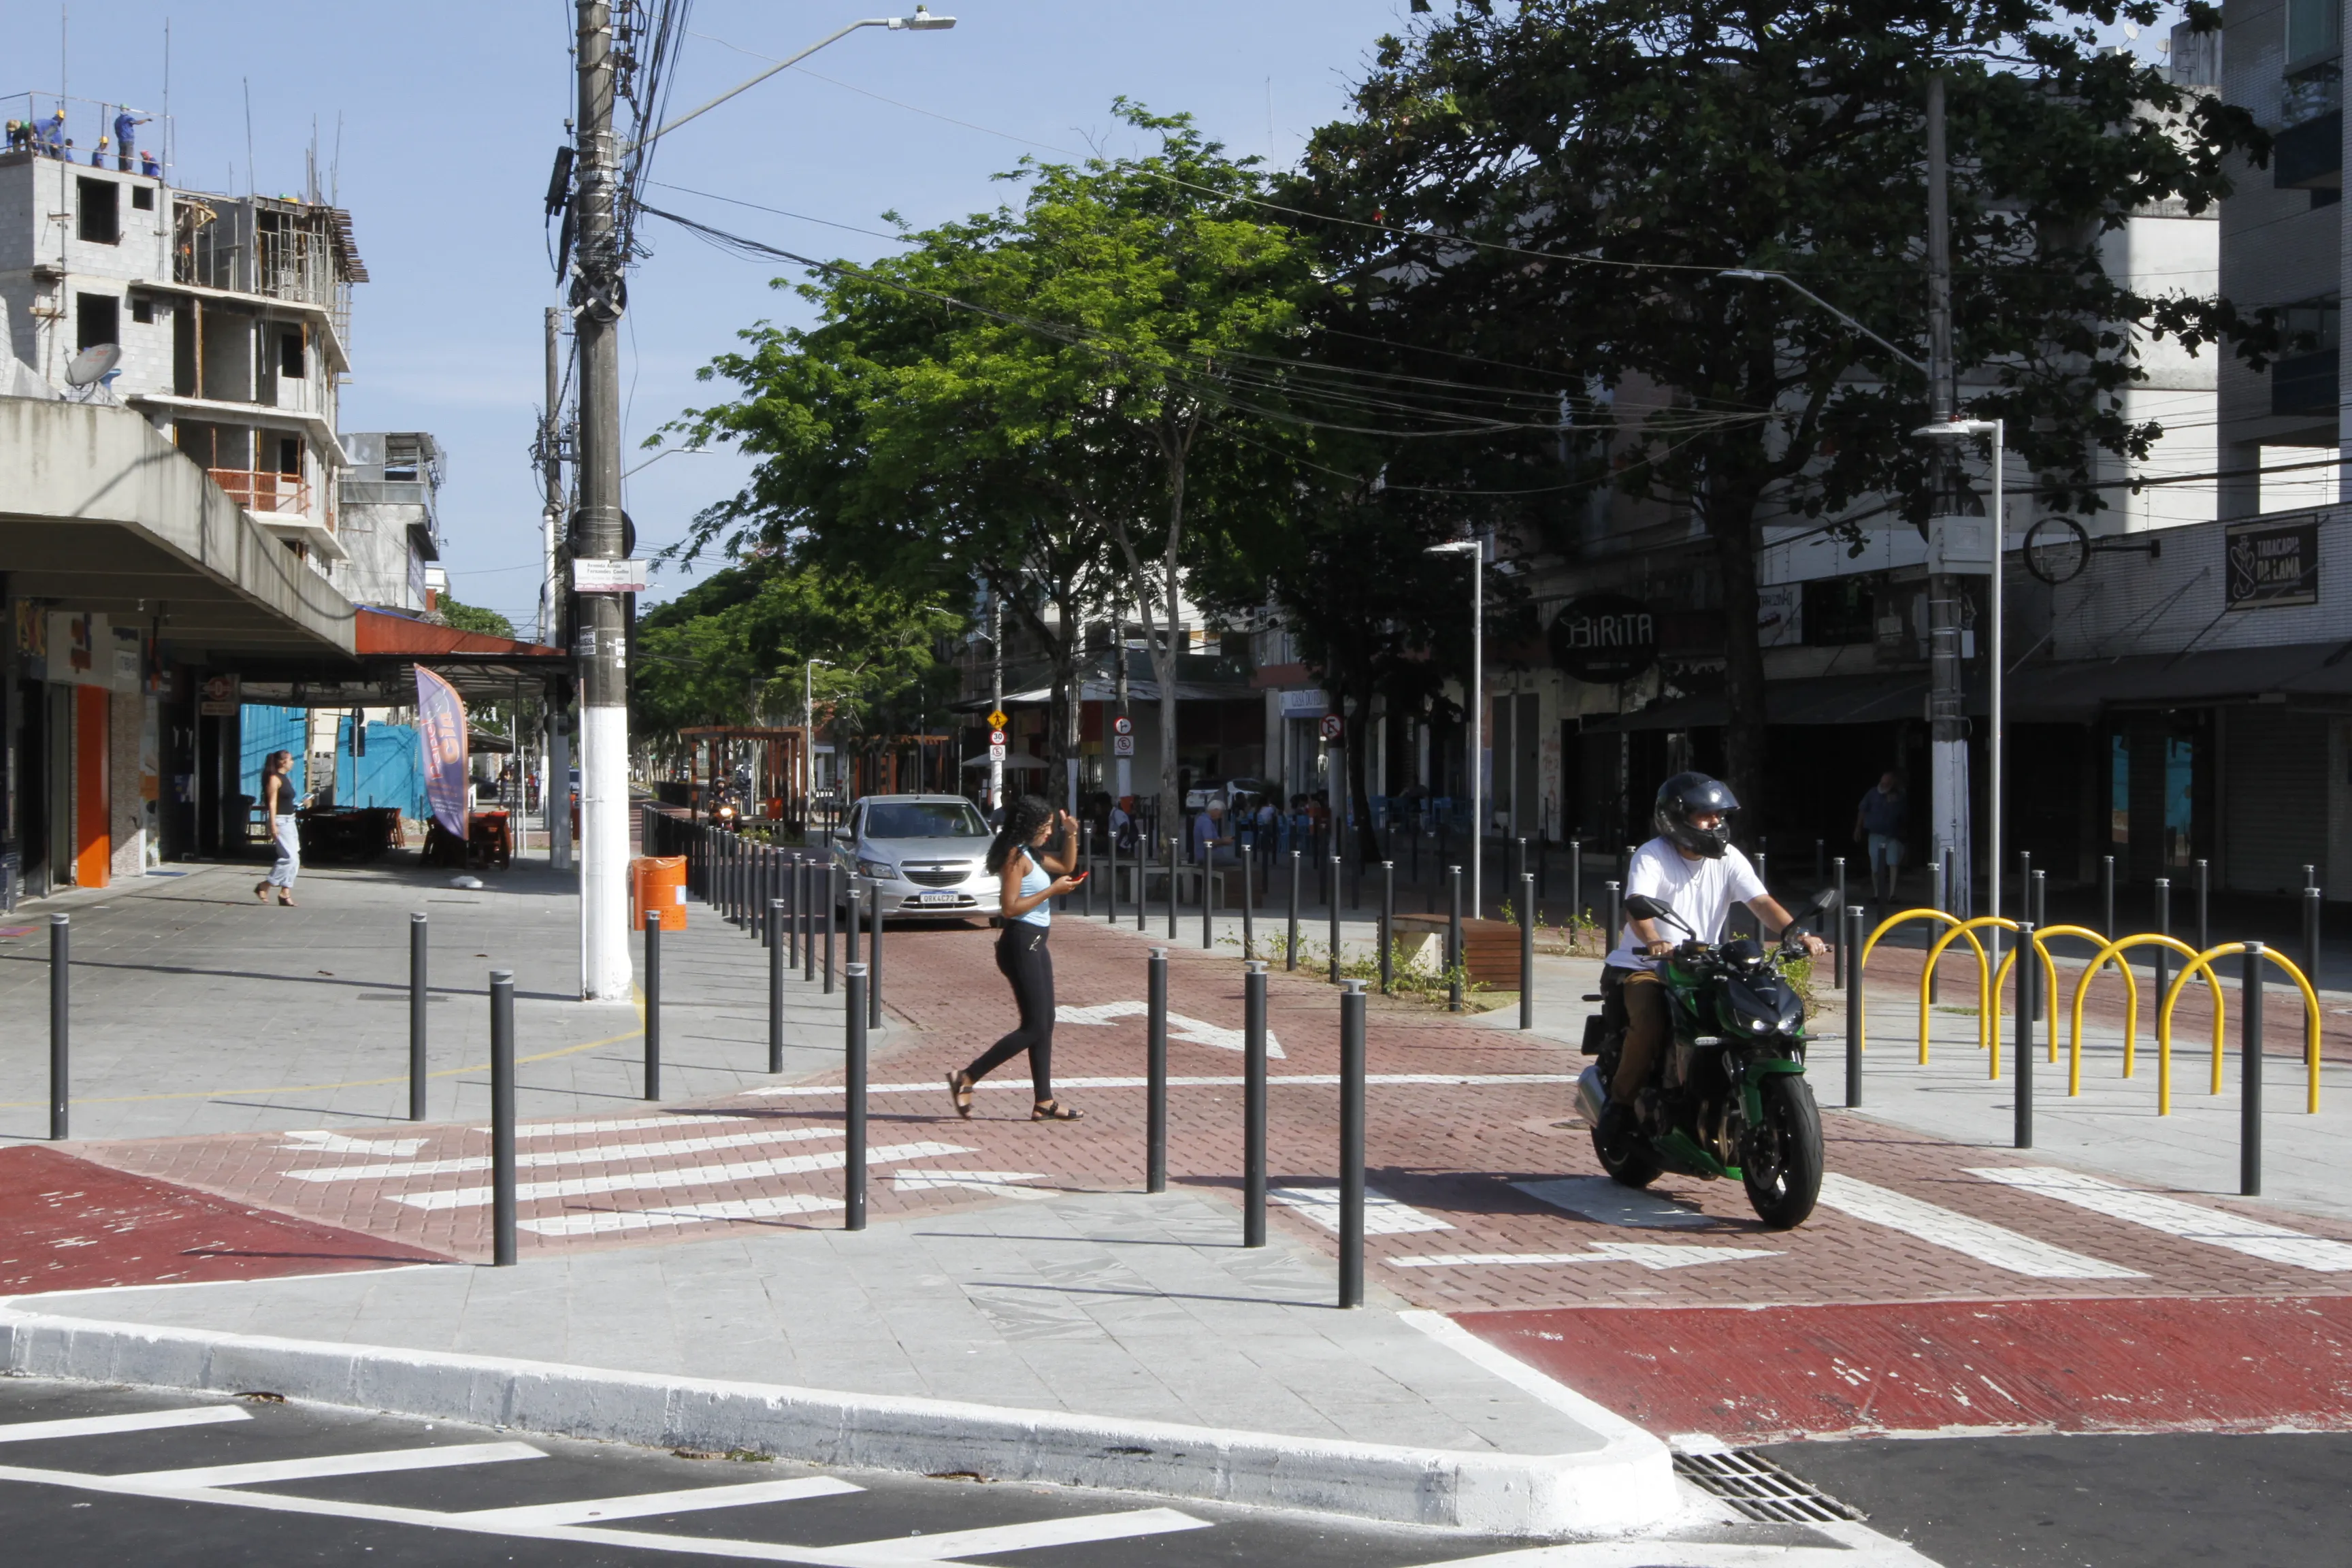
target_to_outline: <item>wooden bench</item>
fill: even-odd
[[[1496,920],[1465,918],[1463,921],[1464,965],[1468,980],[1503,992],[1520,989],[1520,933],[1517,924]],[[1441,914],[1399,912],[1394,918],[1393,931],[1399,943],[1410,947],[1433,935],[1437,942],[1435,968],[1443,971],[1443,945],[1448,931],[1448,918]]]

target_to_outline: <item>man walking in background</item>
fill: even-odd
[[[1907,798],[1895,770],[1885,771],[1877,784],[1861,798],[1853,836],[1858,844],[1865,844],[1872,878],[1872,899],[1878,903],[1893,902],[1904,850],[1902,837],[1907,816]]]

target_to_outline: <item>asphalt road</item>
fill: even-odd
[[[1761,1451],[1837,1499],[1866,1512],[1873,1529],[1906,1542],[1946,1568],[2166,1568],[2223,1563],[2234,1568],[2342,1568],[2352,1557],[2352,1433],[2307,1434],[2084,1436],[1811,1443],[1774,1447]]]

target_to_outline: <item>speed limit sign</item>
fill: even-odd
[[[1341,737],[1343,727],[1341,716],[1335,714],[1325,714],[1319,724],[1319,732],[1326,741],[1336,741]]]

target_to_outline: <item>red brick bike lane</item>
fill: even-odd
[[[2167,1361],[2200,1368],[2181,1398],[2135,1404],[2133,1421],[2311,1420],[2345,1405],[2340,1380],[2315,1378],[2293,1400],[2283,1379],[2244,1379],[2247,1404],[2197,1403],[2234,1367],[2265,1365],[2296,1321],[2338,1323],[2352,1275],[2352,1227],[2198,1195],[2151,1194],[1999,1150],[1957,1144],[1832,1112],[1826,1117],[1832,1181],[1822,1208],[1796,1232],[1764,1230],[1738,1184],[1665,1177],[1644,1194],[1616,1187],[1601,1173],[1573,1105],[1576,1049],[1377,995],[1370,1000],[1370,1277],[1407,1303],[1446,1311],[1594,1396],[1670,1430],[1703,1430],[1750,1359],[1713,1347],[1747,1347],[1771,1397],[1731,1408],[1717,1424],[1760,1433],[1870,1429],[1896,1411],[1905,1427],[2032,1424],[2013,1411],[1992,1417],[1963,1375],[1908,1378],[1865,1403],[1836,1367],[1868,1365],[1925,1311],[1958,1314],[1916,1336],[1965,1361],[1963,1332],[1986,1310],[2024,1314],[2034,1343],[2115,1340],[2121,1313],[2201,1313],[2206,1331],[2168,1341]],[[1025,1064],[1013,1062],[982,1089],[971,1119],[955,1116],[942,1080],[1013,1024],[1011,1000],[981,927],[893,931],[887,957],[887,998],[900,1027],[872,1075],[869,1202],[877,1223],[1012,1195],[1139,1188],[1144,1170],[1146,946],[1132,934],[1070,919],[1056,925],[1056,1088],[1087,1119],[1070,1125],[1031,1122]],[[814,1081],[689,1104],[618,1108],[611,1118],[524,1125],[524,1254],[697,1238],[741,1227],[838,1225],[842,1102],[837,1082]],[[355,1129],[328,1146],[276,1133],[80,1146],[93,1161],[426,1252],[478,1259],[488,1254],[486,1129],[408,1127],[395,1142]],[[1270,1159],[1274,1224],[1334,1253],[1339,994],[1317,976],[1271,975]],[[1243,973],[1233,952],[1171,949],[1171,1173],[1173,1183],[1239,1199]],[[2095,1422],[2147,1386],[2121,1353],[2065,1362],[2093,1371],[2031,1384],[2049,1423]],[[1659,1345],[1692,1348],[1682,1361],[1660,1361]]]

